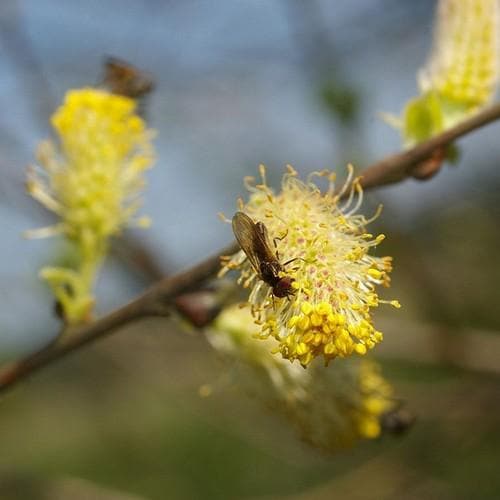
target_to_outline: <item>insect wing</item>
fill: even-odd
[[[255,271],[260,275],[260,265],[262,261],[271,260],[275,259],[271,251],[267,242],[267,233],[263,224],[255,224],[252,219],[242,212],[236,212],[232,220],[232,225],[234,234],[241,248],[244,252],[249,260]]]
[[[267,228],[262,222],[257,222],[255,225],[258,236],[255,242],[256,247],[256,251],[259,256],[261,260],[268,262],[277,262],[276,256],[271,249]]]
[[[142,72],[133,66],[122,60],[113,57],[109,57],[105,59],[104,68],[104,84],[114,93],[133,98],[138,98],[150,92],[154,86],[153,80],[146,73]]]

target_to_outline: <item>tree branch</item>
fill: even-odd
[[[144,293],[129,303],[90,324],[68,330],[61,340],[21,360],[6,366],[0,373],[0,392],[4,391],[43,367],[88,344],[115,331],[119,328],[142,317],[168,313],[169,308],[178,295],[191,291],[216,274],[220,267],[219,255],[230,255],[238,250],[238,244],[234,243],[213,256],[185,271],[159,281]],[[414,167],[431,156],[437,149],[445,147],[464,135],[500,118],[500,104],[495,104],[456,126],[408,150],[390,156],[366,168],[362,173],[361,185],[366,189],[401,181],[410,176]]]
[[[401,181],[412,175],[412,169],[420,163],[428,158],[437,150],[449,145],[459,138],[500,118],[500,102],[487,108],[477,114],[440,134],[405,151],[386,157],[380,161],[373,164],[361,172],[362,177],[361,184],[364,189],[367,189]]]
[[[164,314],[173,300],[179,295],[193,290],[220,270],[220,255],[229,255],[236,252],[239,248],[235,242],[217,254],[210,257],[204,261],[185,271],[159,281],[145,292],[129,303],[88,325],[66,330],[61,342],[54,343],[26,358],[8,365],[0,373],[0,392],[4,391],[23,379],[47,365],[71,352],[111,333],[123,326],[144,317]]]

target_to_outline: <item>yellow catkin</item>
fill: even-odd
[[[364,358],[355,358],[336,363],[326,368],[318,363],[311,365],[308,370],[272,354],[272,339],[260,340],[255,338],[260,328],[253,323],[249,309],[232,306],[223,311],[207,334],[210,344],[229,361],[234,379],[255,398],[282,415],[295,426],[303,439],[313,445],[331,452],[352,445],[361,440],[378,438],[382,431],[382,421],[384,415],[394,409],[396,404],[391,386],[385,381],[377,364]],[[334,354],[336,347],[330,342],[325,345],[325,352]],[[297,347],[300,351],[306,347],[300,342]]]
[[[499,33],[500,29],[500,5],[498,0],[439,0],[436,12],[433,46],[426,63],[418,73],[418,78],[420,94],[407,102],[401,119],[385,114],[388,123],[400,129],[406,147],[410,147],[431,137],[455,125],[479,110],[491,101],[497,89],[500,69]]]
[[[358,212],[362,198],[362,191],[357,181],[352,179],[353,169],[349,166],[349,177],[340,192],[348,192],[347,202],[331,195],[336,190],[331,176],[314,173],[303,183],[291,169],[284,175],[280,192],[275,192],[267,186],[264,174],[261,184],[254,186],[246,182],[251,194],[248,202],[239,207],[255,222],[265,222],[271,242],[274,238],[281,261],[293,260],[281,272],[293,280],[292,294],[285,298],[274,297],[271,287],[262,281],[259,270],[253,268],[242,250],[223,263],[221,275],[231,269],[239,269],[252,285],[249,299],[255,318],[275,318],[274,323],[261,332],[263,337],[273,337],[278,343],[283,357],[306,366],[316,357],[323,357],[326,363],[337,357],[347,357],[354,353],[363,355],[383,338],[372,324],[371,309],[385,302],[378,299],[377,285],[387,286],[392,265],[390,257],[374,257],[368,252],[384,239],[366,233],[367,219]],[[313,182],[314,176],[328,179],[324,194]]]
[[[471,110],[483,105],[491,99],[498,81],[499,61],[499,6],[497,0],[440,0],[438,4],[435,27],[434,44],[427,64],[421,71],[419,77],[422,92],[435,91],[444,98],[459,103]]]
[[[68,90],[64,103],[52,116],[51,120],[59,142],[45,141],[39,146],[38,155],[39,167],[32,167],[28,173],[27,187],[30,194],[48,209],[56,213],[60,220],[54,226],[28,232],[28,236],[39,237],[61,234],[73,244],[79,261],[75,268],[46,267],[41,270],[41,276],[49,282],[63,310],[66,320],[70,323],[77,323],[88,319],[94,301],[92,287],[100,264],[107,252],[109,238],[119,233],[128,225],[146,227],[150,221],[147,217],[134,217],[140,205],[140,195],[145,183],[143,174],[153,163],[152,133],[141,118],[135,114],[135,102],[131,99],[92,88]]]

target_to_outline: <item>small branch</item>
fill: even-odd
[[[459,138],[500,118],[500,102],[487,108],[477,114],[442,133],[410,149],[387,157],[373,164],[365,169],[361,174],[362,175],[361,184],[364,189],[367,189],[401,181],[412,175],[412,169],[418,164],[432,156],[435,151],[449,145]]]
[[[144,283],[147,286],[161,279],[168,274],[172,274],[168,270],[168,266],[163,265],[156,256],[152,249],[134,234],[127,232],[118,239],[118,237],[111,248],[111,252],[127,270],[135,271]]]
[[[0,392],[4,391],[28,376],[56,360],[98,339],[110,334],[120,327],[146,316],[152,316],[163,313],[178,295],[191,291],[215,274],[220,268],[220,255],[229,255],[239,250],[235,243],[223,249],[219,254],[210,257],[204,261],[185,271],[161,280],[133,301],[90,324],[69,330],[63,337],[66,340],[43,349],[24,359],[6,366],[0,373]]]
[[[0,373],[0,392],[4,391],[43,367],[72,352],[100,338],[108,335],[125,325],[146,316],[166,314],[178,295],[194,290],[201,284],[216,274],[220,267],[219,255],[230,255],[238,250],[238,244],[234,243],[213,256],[185,271],[159,281],[144,293],[126,305],[114,311],[91,324],[73,329],[65,333],[61,342],[53,344],[24,359],[6,366]],[[467,120],[439,135],[406,151],[392,155],[366,168],[362,173],[361,185],[366,189],[401,181],[410,175],[414,167],[431,156],[435,150],[451,143],[468,133],[500,118],[500,104],[496,104]]]

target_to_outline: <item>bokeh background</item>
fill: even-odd
[[[403,309],[381,311],[377,320],[387,339],[375,353],[398,394],[417,415],[417,422],[406,436],[384,438],[335,455],[322,454],[297,441],[292,428],[231,385],[223,366],[197,331],[187,332],[168,320],[152,319],[130,327],[42,372],[0,400],[0,499],[139,498],[155,499],[498,498],[500,494],[500,390],[499,249],[500,125],[495,123],[461,140],[462,157],[457,167],[446,167],[430,182],[411,181],[367,193],[367,212],[381,202],[386,206],[376,228],[389,236],[379,250],[396,258],[390,297],[400,298]],[[434,1],[370,0],[272,0],[105,0],[1,0],[0,5],[0,185],[0,357],[3,361],[31,351],[49,341],[59,328],[46,287],[37,278],[37,269],[65,252],[56,240],[23,241],[21,231],[46,224],[50,217],[24,193],[25,168],[33,159],[37,143],[50,135],[49,118],[67,89],[99,83],[105,55],[124,59],[153,75],[157,86],[147,103],[148,122],[157,130],[157,165],[150,173],[144,211],[154,219],[153,229],[128,235],[117,245],[98,284],[98,304],[103,313],[133,297],[160,275],[171,273],[214,253],[232,239],[230,228],[217,220],[217,212],[233,213],[237,196],[243,195],[242,177],[256,174],[259,162],[267,165],[271,182],[276,185],[287,162],[302,173],[334,167],[342,177],[347,161],[361,168],[400,148],[399,135],[378,118],[381,111],[397,113],[416,90],[416,70],[424,63],[431,44]],[[198,387],[208,383],[216,387],[210,398],[199,398]]]

